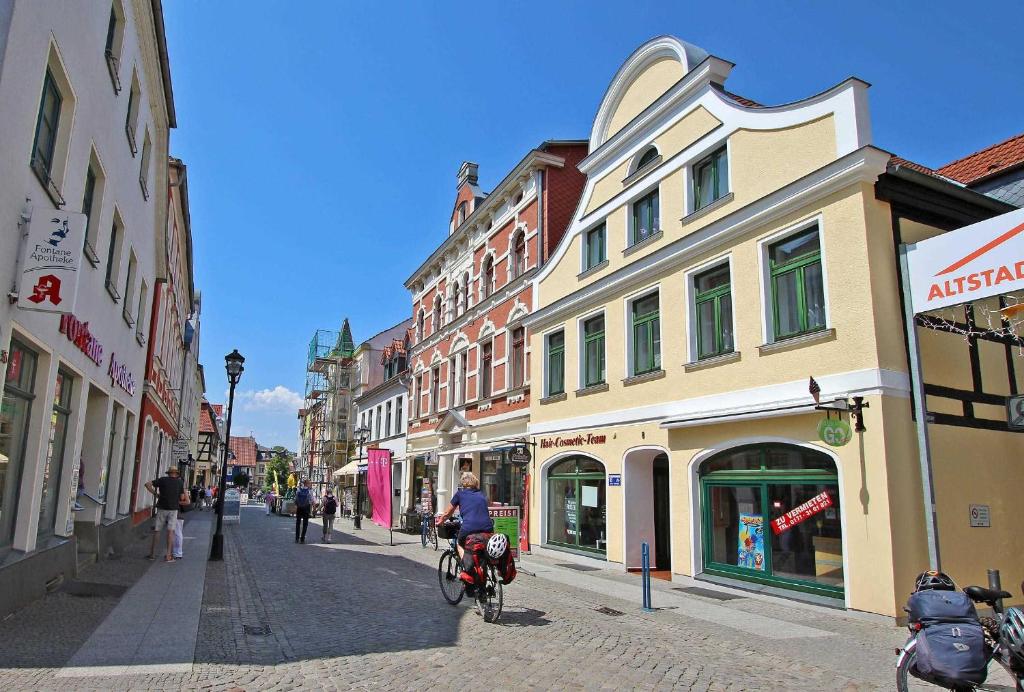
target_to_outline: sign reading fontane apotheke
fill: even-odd
[[[1024,289],[1024,208],[952,231],[908,246],[907,257],[913,312],[921,313]]]
[[[75,305],[79,271],[81,266],[87,217],[83,214],[61,210],[36,210],[30,222],[18,280],[18,306],[23,309],[47,312],[71,312]]]

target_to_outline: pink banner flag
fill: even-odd
[[[391,528],[392,497],[391,482],[391,450],[383,449],[368,449],[367,481],[368,494],[372,504],[372,521],[378,525],[387,528]]]

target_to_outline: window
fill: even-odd
[[[115,95],[119,93],[121,89],[119,78],[119,58],[122,48],[124,24],[121,14],[119,5],[116,1],[111,8],[105,45],[104,56],[112,82]]]
[[[659,158],[659,154],[656,148],[652,146],[645,151],[638,161],[634,171],[639,171]]]
[[[422,386],[421,376],[417,375],[414,382],[414,392],[413,413],[414,417],[419,418],[421,414]]]
[[[658,293],[653,293],[636,300],[631,304],[632,326],[632,344],[633,352],[632,365],[633,369],[632,376],[640,375],[657,370],[661,367],[660,344],[659,303]]]
[[[148,295],[148,287],[144,279],[141,284],[140,294],[135,321],[136,327],[136,337],[141,345],[145,343],[145,328],[146,310]]]
[[[130,251],[126,282],[124,292],[123,317],[130,327],[135,321],[131,313],[134,301],[134,286],[137,262],[133,251]]]
[[[456,385],[456,405],[461,405],[465,403],[467,397],[468,351],[464,351],[456,356],[456,376],[457,380]]]
[[[382,436],[382,426],[383,418],[381,408],[379,405],[376,410],[376,432],[375,439],[380,439]]]
[[[46,459],[43,470],[40,513],[38,532],[41,536],[54,533],[59,491],[59,487],[63,466],[72,398],[72,378],[62,371],[58,371],[50,423],[50,431]]]
[[[390,436],[392,433],[391,425],[392,427],[392,402],[388,401],[385,406],[386,417],[385,421],[384,432],[384,437]]]
[[[490,296],[494,289],[494,270],[492,257],[488,255],[483,262],[481,274],[481,297],[486,298]]]
[[[727,150],[724,146],[694,166],[693,181],[694,211],[698,210],[727,195],[729,190]]]
[[[395,418],[396,416],[395,428],[396,434],[402,433],[403,413],[403,396],[398,396],[395,411]]]
[[[0,413],[0,457],[7,461],[0,466],[0,546],[9,546],[12,540],[22,468],[24,464],[28,431],[35,384],[37,355],[16,340],[12,338],[7,365],[7,370]]]
[[[584,250],[585,255],[584,270],[588,270],[597,266],[606,260],[606,228],[603,223],[585,233]]]
[[[144,137],[141,161],[139,177],[139,182],[143,195],[144,201],[149,199],[148,183],[149,177],[149,168],[151,148],[151,143],[148,128],[145,132]]]
[[[105,285],[112,298],[117,302],[121,297],[118,293],[114,284],[120,259],[120,253],[121,227],[116,217],[111,227],[111,235],[108,250],[108,254],[105,278]]]
[[[431,412],[435,413],[438,411],[440,402],[439,396],[440,378],[440,367],[436,367],[432,369],[431,376],[430,403],[430,408]]]
[[[599,315],[584,321],[583,326],[583,386],[588,387],[603,384],[605,380],[605,323],[603,315]]]
[[[457,222],[456,227],[460,226],[465,220],[467,215],[467,204],[465,201],[459,204],[457,212]]]
[[[457,318],[462,313],[463,309],[461,302],[461,291],[457,280],[454,284],[451,296],[451,310],[453,318]]]
[[[423,340],[424,334],[425,312],[421,307],[417,317],[417,322],[416,331],[417,341]]]
[[[33,170],[47,189],[51,183],[58,129],[63,99],[49,68],[45,74],[34,139],[31,162]]]
[[[463,298],[462,302],[463,304],[463,312],[468,311],[470,304],[470,288],[471,280],[470,273],[467,271],[464,275],[462,284]]]
[[[435,296],[432,318],[432,334],[436,334],[440,330],[442,315],[442,300],[440,296]]]
[[[481,345],[481,359],[479,377],[479,384],[480,398],[485,399],[490,397],[492,392],[492,342]]]
[[[564,330],[547,335],[547,396],[553,396],[564,393]]]
[[[368,436],[372,436],[373,432],[373,426],[374,420],[373,409],[368,410],[368,424],[366,429]]]
[[[525,233],[519,232],[514,241],[512,251],[512,278],[518,277],[525,273],[526,267],[526,252]]]
[[[821,260],[819,229],[815,226],[810,229],[789,237],[768,247],[772,301],[774,337],[779,339],[824,329],[826,325],[824,287]]]
[[[525,332],[524,328],[520,327],[513,330],[512,337],[511,357],[512,361],[511,365],[512,373],[511,387],[514,388],[522,387],[524,383],[525,359]]]
[[[91,160],[87,168],[82,205],[82,212],[87,218],[86,229],[83,247],[86,255],[94,265],[98,260],[94,246],[97,231],[100,199],[97,185],[103,185],[97,179],[96,169]]]
[[[655,235],[660,230],[659,203],[659,193],[657,189],[633,203],[632,210],[632,230],[631,245],[641,242]]]
[[[697,275],[693,278],[695,301],[696,343],[697,359],[702,359],[732,352],[734,348],[730,276],[729,266],[725,264]]]
[[[548,543],[604,554],[606,549],[606,481],[604,466],[596,460],[581,456],[573,456],[554,464],[548,473],[547,487]]]
[[[129,93],[128,107],[126,115],[125,128],[126,135],[129,143],[132,156],[136,154],[138,150],[135,133],[137,129],[140,94],[140,89],[136,73],[133,72],[131,87]]]

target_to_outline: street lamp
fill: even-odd
[[[212,539],[210,561],[223,561],[223,540],[222,525],[225,500],[227,471],[230,446],[230,436],[233,408],[233,399],[236,386],[244,369],[243,365],[245,358],[235,349],[225,357],[226,369],[230,386],[229,394],[228,413],[225,434],[226,442],[223,457],[222,470],[219,481],[216,528]]]
[[[363,451],[363,445],[370,433],[370,429],[363,427],[359,427],[352,432],[359,444],[359,453],[357,459],[357,477],[356,502],[353,529],[361,529],[361,513],[362,491],[362,471],[359,470],[361,463]]]

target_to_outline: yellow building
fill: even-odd
[[[813,599],[857,610],[897,617],[916,576],[928,563],[895,244],[914,241],[1013,209],[872,146],[866,83],[853,78],[800,102],[766,108],[725,90],[732,64],[672,37],[660,37],[641,46],[615,74],[594,121],[588,156],[578,166],[588,178],[574,221],[533,284],[535,312],[528,317],[532,380],[541,392],[532,400],[530,431],[536,444],[531,470],[531,543],[541,552],[557,550],[631,569],[641,566],[641,543],[649,543],[652,565],[664,576],[688,576]],[[1024,540],[1014,521],[1012,493],[1024,486],[1021,438],[1007,430],[1003,401],[1021,388],[1021,351],[1013,337],[963,336],[921,327],[943,566],[958,582],[985,583],[985,568],[1000,568],[1005,585],[1024,579]],[[822,404],[865,402],[864,427],[843,444],[818,424],[841,415],[815,410],[809,378],[814,377]],[[988,507],[990,527],[971,527],[970,506]],[[969,322],[963,308],[946,316],[954,322]]]

